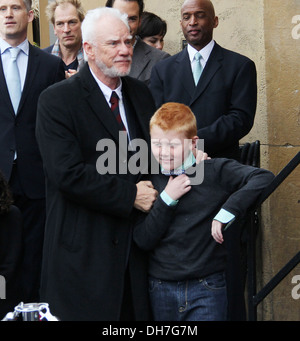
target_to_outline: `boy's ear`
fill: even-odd
[[[191,146],[191,150],[193,150],[197,148],[197,142],[199,138],[198,136],[194,136],[191,140],[192,140]]]

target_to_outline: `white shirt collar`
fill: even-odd
[[[106,99],[109,104],[112,92],[115,91],[117,94],[120,100],[122,100],[122,80],[120,77],[120,85],[114,91],[98,79],[90,67],[90,70],[95,80],[100,88]]]
[[[20,48],[28,57],[29,53],[29,43],[27,39],[26,39],[17,47]],[[5,53],[7,49],[9,49],[11,47],[4,39],[0,38],[0,46],[1,54]]]
[[[205,47],[199,51],[205,63],[207,62],[211,53],[213,49],[215,44],[214,40],[213,40],[208,44]],[[188,50],[189,57],[191,62],[194,60],[195,55],[198,51],[190,45],[188,44],[187,50]]]
[[[91,73],[103,94],[104,95],[109,107],[111,107],[110,100],[113,91],[115,91],[117,94],[119,98],[119,107],[121,118],[126,129],[129,139],[129,141],[131,141],[129,129],[124,106],[122,92],[122,80],[120,77],[120,84],[117,88],[113,90],[106,85],[98,79],[90,67],[90,69]]]

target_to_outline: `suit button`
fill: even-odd
[[[112,240],[113,245],[116,246],[119,244],[119,240],[115,238],[115,239]]]

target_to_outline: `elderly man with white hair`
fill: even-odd
[[[99,141],[111,141],[116,147],[116,152],[109,155],[117,166],[126,164],[132,155],[119,139],[119,132],[127,133],[127,140],[140,139],[148,140],[148,126],[150,118],[155,110],[154,101],[146,85],[139,81],[127,76],[130,70],[132,53],[131,37],[126,15],[122,15],[118,10],[109,8],[99,8],[88,12],[82,25],[83,43],[87,63],[77,74],[61,83],[46,90],[40,97],[36,133],[45,167],[47,190],[47,219],[46,223],[41,296],[43,300],[50,304],[51,312],[63,321],[118,321],[149,320],[149,314],[147,292],[147,271],[144,256],[132,241],[132,231],[134,218],[139,210],[146,212],[150,210],[157,194],[150,182],[141,181],[141,175],[117,170],[106,174],[97,172],[96,165],[99,158],[106,157],[105,151],[96,147]],[[117,99],[117,103],[110,104],[113,97]],[[120,114],[117,119],[115,113]]]

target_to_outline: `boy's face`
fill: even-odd
[[[192,149],[195,145],[195,138],[191,139],[187,138],[184,133],[180,133],[173,130],[165,131],[158,127],[154,125],[151,130],[151,149],[154,156],[164,170],[169,171],[173,170],[181,166],[189,155]]]

